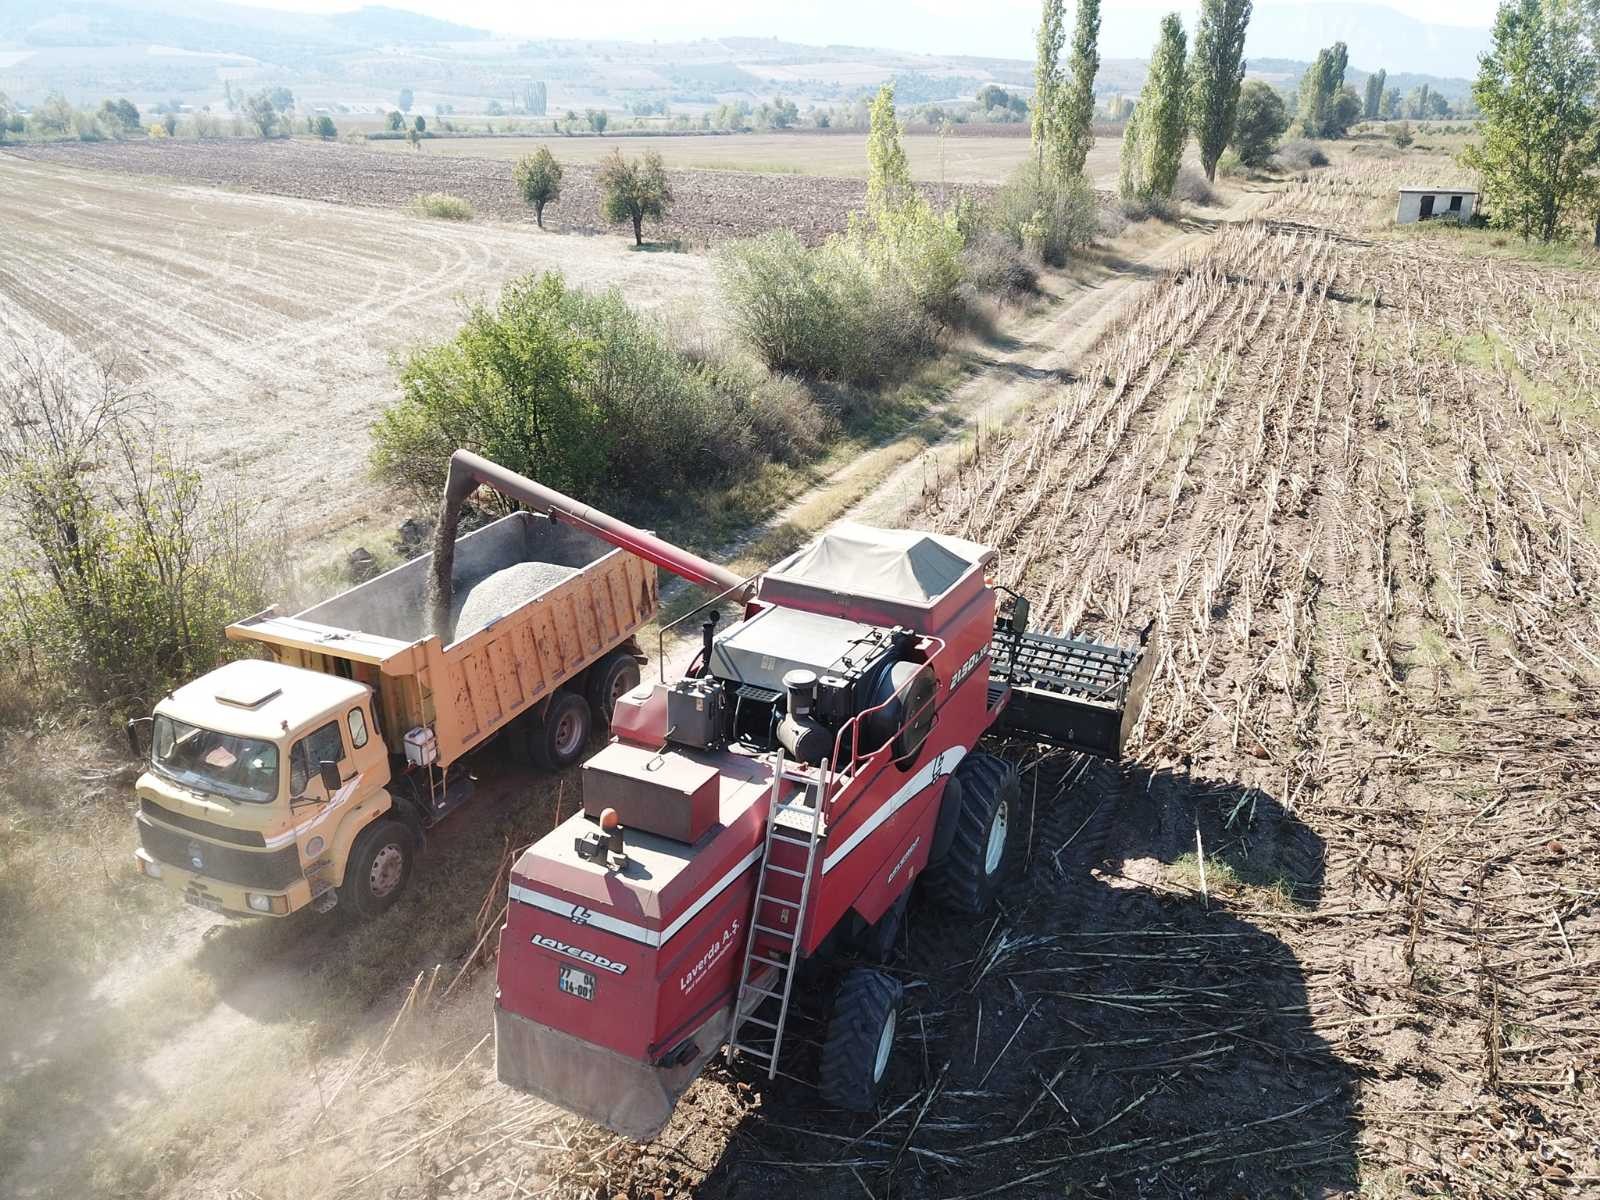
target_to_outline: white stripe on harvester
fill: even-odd
[[[595,928],[654,947],[659,947],[680,931],[702,910],[761,858],[761,850],[758,846],[742,859],[671,923],[659,932],[631,922],[513,883],[510,888],[510,898],[565,918],[580,926]]]
[[[830,871],[861,843],[940,776],[951,773],[965,755],[967,748],[958,744],[943,751],[912,776],[899,790],[868,817],[844,842],[825,857],[822,870],[824,875]]]

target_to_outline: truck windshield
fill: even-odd
[[[276,744],[200,728],[166,716],[156,715],[151,759],[157,771],[186,786],[228,799],[252,803],[268,803],[277,798],[278,750]]]

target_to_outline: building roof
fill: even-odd
[[[175,690],[157,706],[157,710],[209,730],[271,741],[283,735],[285,721],[291,730],[304,721],[361,699],[368,689],[362,684],[336,676],[262,660],[235,660]]]
[[[1402,194],[1414,193],[1433,194],[1465,194],[1478,195],[1477,189],[1469,187],[1451,186],[1428,186],[1426,187],[1402,187],[1397,190]]]

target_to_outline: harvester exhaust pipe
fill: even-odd
[[[568,522],[689,581],[719,593],[735,591],[746,582],[731,571],[466,450],[457,450],[451,458],[436,529],[429,594],[433,630],[444,641],[450,640],[454,549],[462,503],[480,486],[486,486],[540,514]]]

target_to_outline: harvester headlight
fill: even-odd
[[[282,913],[287,912],[287,901],[285,897],[253,893],[246,893],[247,906],[254,911],[264,913]]]

